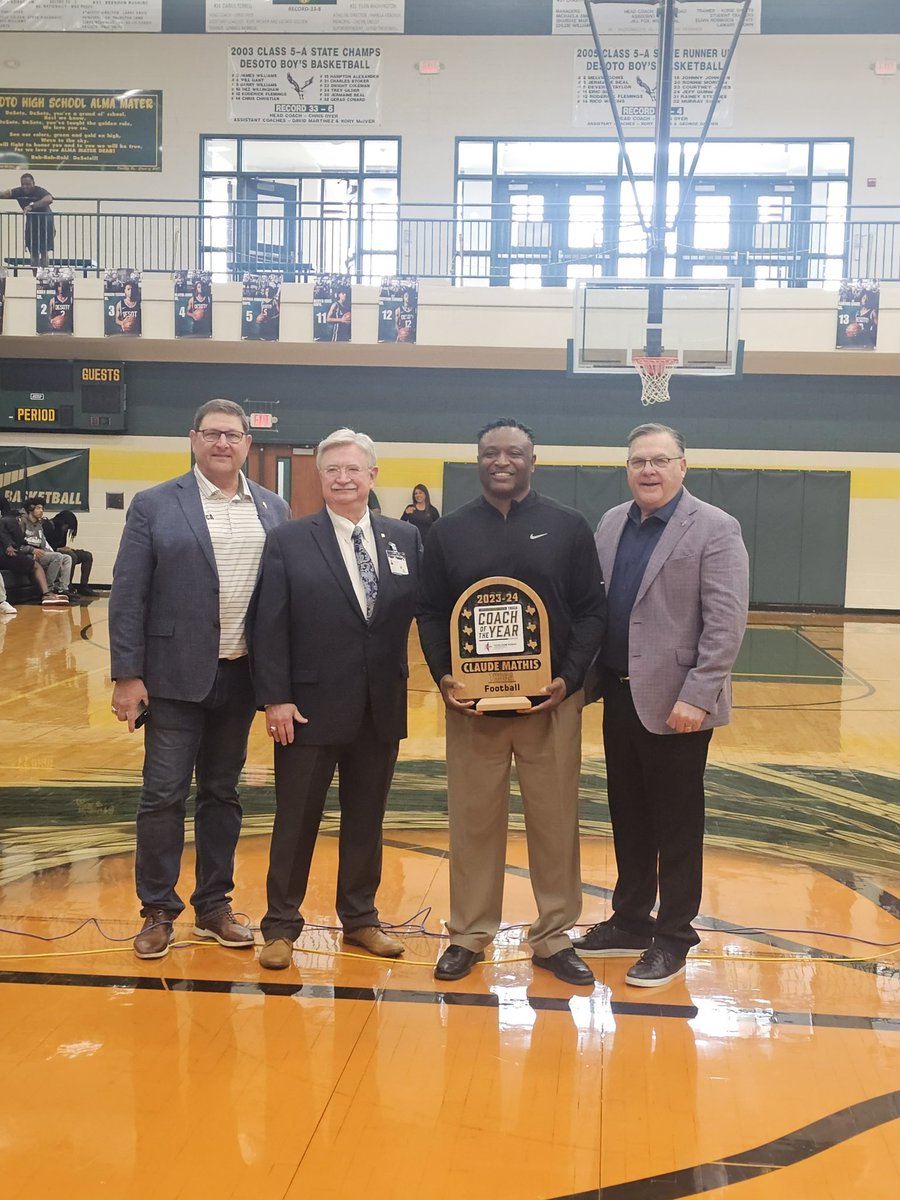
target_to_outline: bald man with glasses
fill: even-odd
[[[683,485],[687,467],[683,435],[668,426],[649,422],[634,429],[628,437],[627,480],[633,499],[605,513],[594,537],[607,589],[608,622],[600,652],[585,685],[587,700],[604,698],[603,727],[609,804],[618,872],[610,916],[572,944],[582,956],[641,956],[626,974],[626,983],[646,987],[663,986],[684,971],[687,952],[700,940],[691,926],[701,902],[705,796],[704,775],[712,729],[730,721],[731,671],[743,638],[748,608],[748,558],[738,522],[722,510],[694,498]]]
[[[237,783],[246,757],[248,735],[256,706],[249,668],[245,623],[267,534],[289,518],[289,507],[280,497],[248,480],[242,471],[251,443],[248,418],[239,405],[227,400],[211,400],[197,411],[189,438],[196,465],[191,472],[135,495],[129,509],[114,570],[109,609],[113,714],[132,731],[144,721],[143,786],[137,811],[135,873],[144,926],[133,942],[139,958],[165,957],[184,904],[176,890],[182,857],[186,800],[196,778],[195,828],[196,886],[190,900],[195,913],[193,935],[241,950],[253,947],[253,932],[236,919],[231,907],[235,850],[243,819]]]

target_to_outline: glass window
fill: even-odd
[[[619,149],[615,142],[568,141],[555,140],[528,142],[499,142],[497,175],[572,175],[581,176],[605,174],[615,176],[618,172]]]
[[[478,142],[461,140],[458,144],[458,171],[459,175],[474,174],[489,175],[493,173],[493,142]]]
[[[292,460],[288,457],[278,457],[276,460],[276,493],[290,505],[291,500],[291,490]]]
[[[515,263],[510,266],[509,286],[515,288],[533,289],[542,287],[542,269],[541,264],[527,263]]]
[[[697,170],[698,175],[785,176],[796,175],[807,176],[809,167],[809,142],[751,142],[707,142],[702,149]],[[691,162],[696,151],[696,143],[689,143],[687,149],[687,161]]]
[[[831,174],[840,175],[845,175],[849,174],[850,146],[848,142],[816,142],[813,146],[813,175],[824,175]]]
[[[398,169],[399,149],[399,140],[373,140],[364,141],[364,169],[367,174],[382,173],[389,173],[396,174]]]
[[[237,170],[237,139],[224,139],[204,138],[204,171],[220,171],[224,172]]]
[[[242,168],[245,173],[266,172],[304,174],[343,170],[358,174],[360,163],[360,142],[356,139],[340,141],[287,138],[257,139],[245,138],[242,147]]]
[[[455,260],[456,278],[455,283],[464,283],[468,286],[489,286],[491,266],[491,261],[489,257],[481,255],[458,255]]]
[[[570,196],[568,210],[568,224],[567,237],[569,248],[590,248],[602,245],[604,241],[604,218],[605,198],[601,195],[594,194],[582,196]]]
[[[695,214],[693,246],[698,249],[729,249],[731,234],[730,220],[731,210],[731,197],[727,195],[696,195],[695,200]]]

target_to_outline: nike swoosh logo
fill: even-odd
[[[548,536],[548,533],[544,533],[534,534],[533,532],[530,536],[530,540],[536,540]]]

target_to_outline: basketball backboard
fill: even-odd
[[[660,355],[678,358],[678,375],[740,375],[743,344],[739,340],[740,279],[714,279],[670,278],[623,279],[612,277],[578,281],[575,289],[573,354],[570,369],[573,374],[632,373],[634,356]]]

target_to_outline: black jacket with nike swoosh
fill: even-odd
[[[552,676],[565,679],[568,696],[579,688],[602,639],[606,621],[605,592],[592,532],[585,518],[575,510],[531,491],[521,502],[513,502],[507,517],[482,497],[445,516],[434,524],[424,552],[418,621],[420,639],[428,666],[436,682],[451,672],[450,619],[455,602],[465,590],[484,577],[510,576],[533,588],[545,603],[550,627]]]

